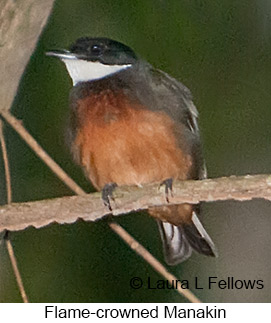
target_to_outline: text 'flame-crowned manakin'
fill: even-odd
[[[172,180],[203,179],[206,175],[197,122],[198,112],[192,101],[190,91],[182,84],[162,71],[155,69],[148,63],[138,58],[132,49],[121,43],[107,38],[87,38],[79,38],[68,50],[49,51],[47,55],[60,58],[65,64],[73,83],[70,98],[70,119],[68,131],[68,139],[72,154],[76,162],[83,168],[86,175],[97,190],[101,190],[105,202],[110,207],[109,198],[117,185],[142,185],[148,183],[165,183],[166,190],[171,189]],[[193,249],[200,253],[214,257],[216,253],[214,244],[197,217],[199,205],[182,204],[149,208],[148,213],[157,219],[163,243],[165,257],[167,264],[174,265],[185,260],[190,256]]]

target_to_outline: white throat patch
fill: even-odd
[[[99,62],[93,62],[74,58],[74,59],[65,59],[61,59],[65,64],[71,78],[73,82],[74,87],[77,83],[95,80],[103,78],[112,74],[114,74],[131,66],[131,64],[123,65],[106,65]]]

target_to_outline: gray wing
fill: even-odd
[[[167,114],[174,122],[174,130],[178,143],[182,150],[192,157],[193,161],[193,168],[189,177],[191,179],[201,179],[206,178],[206,170],[201,145],[199,129],[197,121],[198,117],[198,112],[192,100],[192,96],[190,90],[180,82],[161,70],[154,69],[149,63],[140,61],[140,63],[129,70],[118,74],[120,84],[123,86],[123,90],[127,92],[127,97],[138,102],[154,111],[160,111]]]
[[[203,157],[198,124],[198,111],[192,100],[192,96],[190,90],[180,82],[161,70],[156,70],[149,66],[150,83],[156,98],[155,103],[156,109],[165,111],[173,119],[177,125],[177,128],[179,124],[182,134],[178,137],[185,138],[185,144],[182,142],[179,143],[188,149],[193,158],[195,166],[195,171],[191,178],[198,179],[202,179],[207,177],[205,162]]]
[[[180,82],[175,79],[164,72],[160,70],[151,69],[150,71],[152,79],[153,80],[152,84],[153,90],[159,94],[157,95],[167,100],[162,104],[162,107],[167,109],[172,114],[181,122],[188,127],[191,132],[199,136],[199,130],[197,122],[198,112],[192,100],[192,96],[190,90]]]

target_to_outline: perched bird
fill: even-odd
[[[167,193],[171,188],[172,180],[203,179],[206,175],[197,122],[198,113],[188,88],[164,72],[153,68],[150,64],[139,58],[131,48],[119,42],[106,38],[85,38],[78,39],[68,50],[51,51],[46,54],[61,59],[65,64],[73,83],[70,98],[70,119],[68,131],[69,145],[74,159],[84,170],[85,174],[97,190],[101,190],[104,202],[110,207],[110,197],[116,185],[142,185],[148,183],[165,183]],[[169,265],[175,265],[187,259],[193,250],[209,256],[215,256],[216,252],[214,244],[198,219],[199,205],[182,204],[149,208],[148,213],[157,219],[163,243],[165,259]]]

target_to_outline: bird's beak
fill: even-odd
[[[46,55],[49,56],[56,57],[60,59],[75,59],[77,58],[76,55],[67,50],[53,50],[46,52]]]

